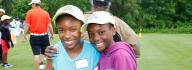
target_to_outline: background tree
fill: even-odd
[[[139,11],[138,0],[112,0],[111,12],[115,15],[119,17],[129,24],[129,26],[130,24],[132,28],[138,28],[139,24],[139,19],[138,21],[139,17],[139,13],[140,15]]]
[[[1,8],[3,8],[6,12],[6,14],[11,14],[12,6],[12,0],[0,0],[1,4],[0,2]]]
[[[142,22],[143,29],[144,27],[144,32],[174,32],[178,33],[182,32],[187,33],[192,33],[192,0],[110,0],[112,1],[112,5],[110,9],[111,12],[116,16],[122,19],[126,22],[134,29],[138,32],[139,26]],[[44,9],[48,11],[51,17],[53,17],[56,11],[61,7],[69,4],[77,6],[82,10],[85,12],[91,10],[90,8],[91,6],[89,2],[89,0],[40,0],[42,1],[41,5]],[[6,14],[13,16],[13,17],[17,17],[17,16],[24,20],[25,18],[25,14],[30,8],[31,6],[27,4],[30,3],[30,0],[0,0],[0,8],[4,8],[6,10]]]

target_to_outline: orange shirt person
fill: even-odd
[[[40,65],[42,65],[42,62],[40,56],[42,54],[44,55],[45,48],[50,45],[48,33],[49,29],[51,34],[50,36],[52,40],[53,38],[53,31],[51,23],[50,17],[48,13],[49,12],[47,12],[40,7],[40,0],[32,0],[30,4],[31,6],[32,4],[32,9],[27,12],[26,17],[26,22],[24,28],[24,32],[23,41],[25,42],[27,38],[26,35],[26,34],[29,29],[30,35],[30,44],[33,52],[34,58],[34,62],[35,70],[39,70],[40,69]]]

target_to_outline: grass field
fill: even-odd
[[[141,41],[142,48],[141,49],[141,56],[138,60],[138,70],[192,70],[192,34],[143,34]],[[9,63],[13,64],[15,66],[13,67],[8,69],[4,69],[1,67],[0,66],[0,70],[34,70],[33,65],[33,57],[31,49],[28,43],[29,42],[23,43],[19,40],[18,40],[17,44],[14,49],[10,49],[9,54]],[[54,41],[55,43],[57,39],[58,41],[58,37],[55,37]]]

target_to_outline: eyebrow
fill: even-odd
[[[70,26],[68,27],[67,28],[77,28],[76,27],[78,26]],[[63,27],[59,27],[61,26],[57,27],[59,29],[63,29],[63,28]],[[64,27],[64,28],[65,30],[66,28],[67,27]]]

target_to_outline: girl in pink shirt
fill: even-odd
[[[98,70],[137,70],[137,66],[136,59],[134,52],[131,46],[128,44],[124,42],[119,42],[121,41],[120,37],[113,26],[115,23],[114,19],[113,18],[110,14],[110,13],[102,11],[97,11],[99,12],[94,12],[91,17],[92,18],[88,20],[87,23],[83,25],[81,30],[84,31],[88,31],[89,37],[89,39],[94,46],[101,52],[101,57],[98,66]]]

